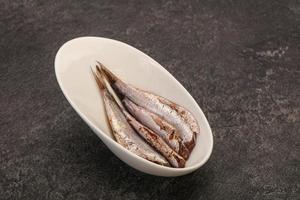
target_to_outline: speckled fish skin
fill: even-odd
[[[130,125],[124,115],[122,111],[109,92],[105,87],[101,81],[99,75],[97,73],[95,77],[100,88],[101,89],[104,102],[104,105],[109,122],[114,136],[117,142],[125,148],[135,154],[143,158],[158,164],[166,166],[170,166],[168,162],[162,155],[157,152],[140,137]]]
[[[195,119],[189,111],[173,102],[162,97],[149,92],[144,91],[133,86],[125,83],[117,77],[104,66],[102,65],[101,67],[104,72],[105,73],[114,89],[119,93],[125,96],[136,104],[158,115],[176,128],[182,140],[182,145],[178,153],[186,159],[188,158],[195,145],[196,135],[199,134],[199,130],[198,125]]]
[[[185,165],[185,159],[175,152],[161,137],[145,126],[140,123],[126,111],[124,110],[123,112],[126,117],[128,121],[132,126],[140,135],[142,137],[153,147],[165,157],[173,167],[178,168],[183,168]]]
[[[162,97],[158,97],[160,100],[162,102],[167,105],[168,105],[179,113],[182,118],[190,127],[193,132],[197,134],[198,133],[200,133],[200,129],[196,120],[194,117],[188,110],[181,106],[167,99]]]
[[[178,153],[180,149],[180,140],[181,140],[177,133],[175,128],[163,119],[157,115],[137,105],[131,101],[127,98],[123,98],[123,103],[129,112],[140,122],[159,135],[174,151]]]

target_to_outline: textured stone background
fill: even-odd
[[[299,199],[300,191],[300,151],[300,115],[300,2],[284,0],[222,1],[80,1],[14,1],[0,0],[0,53],[1,91],[0,108],[1,112],[0,141],[0,199],[183,199]],[[86,35],[109,37],[129,43],[148,54],[168,69],[192,94],[207,116],[213,131],[215,144],[212,156],[208,163],[196,172],[179,178],[164,178],[147,175],[132,169],[115,157],[74,112],[63,96],[56,81],[53,64],[55,55],[59,47],[69,39]]]

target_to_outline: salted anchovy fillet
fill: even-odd
[[[188,158],[195,145],[196,136],[199,132],[199,128],[197,123],[195,119],[191,113],[184,108],[171,101],[166,99],[162,97],[149,92],[144,91],[133,86],[125,83],[108,70],[105,66],[101,65],[101,68],[108,78],[113,88],[121,95],[125,96],[136,104],[158,115],[169,123],[177,129],[178,133],[182,140],[181,145],[178,153],[186,159]]]
[[[194,117],[188,110],[181,106],[163,97],[158,96],[159,100],[173,109],[176,110],[177,114],[178,112],[182,118],[190,127],[193,132],[197,134],[198,133],[200,133],[200,129],[196,120]]]
[[[180,142],[181,140],[177,133],[175,128],[170,124],[159,116],[137,105],[127,98],[126,97],[123,99],[123,103],[127,109],[137,120],[150,129],[159,135],[174,151],[178,153],[180,148]]]
[[[109,92],[105,86],[105,84],[102,79],[99,71],[93,72],[93,73],[101,91],[103,97],[105,109],[113,134],[117,142],[125,148],[135,154],[143,158],[158,164],[166,166],[170,166],[168,162],[162,155],[157,152],[140,137],[131,126],[128,122],[122,111]]]
[[[173,167],[179,168],[183,168],[185,165],[185,161],[183,157],[182,157],[173,150],[161,137],[151,130],[145,126],[140,123],[134,118],[126,111],[124,110],[123,112],[126,117],[128,121],[137,132],[152,146],[166,158]]]

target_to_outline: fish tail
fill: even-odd
[[[103,79],[103,77],[100,72],[100,69],[98,65],[96,65],[96,70],[94,70],[91,66],[91,70],[95,79],[97,83],[97,84],[101,90],[106,89],[106,87],[105,83]]]
[[[96,70],[97,74],[100,78],[102,82],[103,83],[101,83],[104,88],[102,88],[107,90],[107,95],[109,95],[111,100],[115,101],[119,107],[122,111],[126,110],[121,101],[121,100],[123,97],[123,95],[119,94],[117,89],[116,91],[115,89],[109,80],[108,80],[109,78],[103,69],[105,66],[99,62],[97,60]]]
[[[117,81],[118,80],[120,79],[109,70],[104,65],[98,61],[97,62],[99,65],[101,69],[101,70],[105,75],[110,83],[113,83]]]
[[[119,87],[116,86],[116,84],[113,84],[117,81],[119,81],[119,83],[121,83],[125,85],[126,84],[109,70],[101,63],[97,61],[100,67],[100,72],[103,78],[104,76],[106,80],[106,84],[107,82],[113,90],[117,97],[121,100],[125,98],[125,95],[121,92]]]

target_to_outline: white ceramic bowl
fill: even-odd
[[[207,120],[205,116],[194,99],[180,83],[166,70],[157,62],[142,52],[133,47],[121,42],[115,40],[97,37],[80,37],[67,42],[58,50],[55,60],[55,71],[58,82],[66,98],[78,114],[99,137],[114,154],[127,164],[136,169],[149,174],[160,176],[178,176],[187,174],[199,168],[207,161],[211,154],[213,146],[213,138],[211,130]],[[114,73],[127,83],[131,83],[137,87],[150,91],[167,98],[190,110],[196,118],[200,127],[200,133],[197,137],[196,145],[184,168],[179,169],[161,166],[139,157],[124,148],[115,141],[112,137],[106,117],[101,95],[97,85],[91,72],[90,66],[97,60],[104,64]]]

